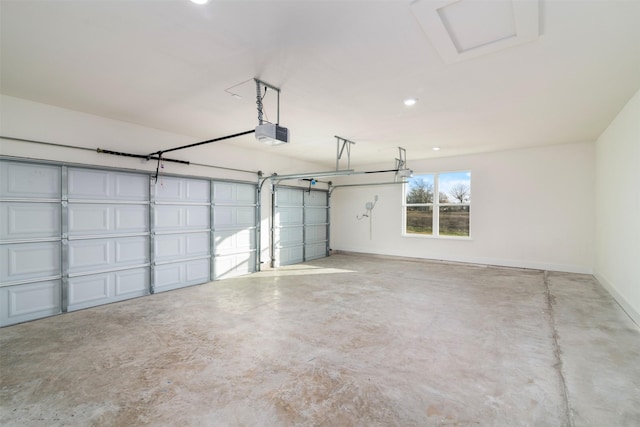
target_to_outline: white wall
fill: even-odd
[[[639,218],[640,214],[640,90],[627,104],[597,141],[596,146],[596,241],[595,276],[614,296],[636,322],[640,325],[640,222]]]
[[[476,263],[586,273],[592,273],[594,253],[594,151],[594,143],[577,143],[474,155],[415,161],[408,158],[409,167],[418,173],[470,170],[472,175],[471,238],[467,240],[426,237],[402,237],[402,186],[341,188],[334,191],[331,202],[331,217],[332,221],[331,248],[337,250]],[[370,240],[368,218],[357,221],[356,216],[364,213],[365,202],[373,201],[375,194],[380,198],[373,212],[373,236]],[[375,180],[392,180],[393,176],[376,175]],[[381,169],[378,165],[370,170]]]
[[[194,138],[43,104],[0,94],[0,136],[54,143],[88,148],[93,151],[49,146],[8,139],[0,139],[0,155],[14,157],[98,166],[102,166],[155,172],[157,162],[118,156],[99,154],[94,150],[98,147],[115,151],[144,154],[157,150],[198,142]],[[279,147],[273,147],[274,154],[259,153],[236,147],[230,144],[216,143],[170,153],[167,157],[211,165],[255,171],[262,170],[267,177],[274,172],[284,174],[323,170],[321,166],[284,157],[278,154]],[[252,182],[257,182],[258,177],[256,173],[237,172],[194,165],[183,165],[166,161],[164,171],[171,174]],[[271,196],[268,182],[263,186],[261,225],[262,229],[261,244],[263,262],[269,260],[269,220]]]

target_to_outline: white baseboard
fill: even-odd
[[[395,257],[410,259],[422,259],[432,261],[436,261],[455,262],[471,264],[495,266],[502,267],[519,268],[552,271],[593,275],[593,269],[589,267],[572,265],[556,264],[540,262],[532,262],[519,260],[499,259],[475,257],[422,257],[408,256],[404,254],[390,253],[391,254],[374,253],[363,250],[348,250],[333,250],[337,253],[354,253]]]
[[[598,281],[610,294],[620,306],[633,321],[635,323],[640,327],[640,312],[630,304],[604,276],[598,272],[594,272],[594,276]]]

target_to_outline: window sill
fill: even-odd
[[[447,240],[468,241],[474,240],[469,236],[436,236],[432,235],[420,234],[402,233],[402,237],[413,238],[431,239],[442,240]]]

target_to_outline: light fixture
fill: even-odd
[[[417,98],[408,98],[403,101],[405,106],[412,106],[416,104],[417,102]]]
[[[199,5],[204,5],[204,4],[208,3],[209,0],[189,0],[192,2]]]
[[[433,147],[432,150],[435,151],[439,151],[440,149],[440,147]]]

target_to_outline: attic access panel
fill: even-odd
[[[511,47],[517,46],[537,39],[539,35],[539,10],[538,0],[499,0],[485,1],[463,0],[419,0],[411,4],[410,8],[424,32],[445,62],[452,63],[496,52]]]

